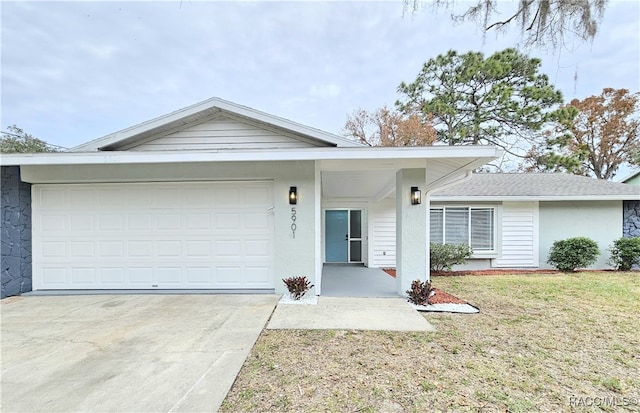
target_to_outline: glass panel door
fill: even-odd
[[[349,262],[362,262],[362,210],[351,210],[349,213]]]

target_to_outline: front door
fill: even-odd
[[[362,210],[327,210],[325,216],[325,261],[331,263],[362,262],[362,233],[361,229],[362,225],[361,220],[362,214]]]

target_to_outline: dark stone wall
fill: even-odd
[[[640,237],[640,201],[623,201],[623,237],[627,238],[634,237]]]
[[[1,265],[1,298],[17,295],[32,290],[31,221],[31,184],[20,181],[20,166],[2,166],[0,170],[1,228],[0,245]]]

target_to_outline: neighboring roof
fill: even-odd
[[[620,181],[620,182],[625,183],[627,183],[637,177],[640,176],[640,170],[639,170],[634,173],[633,173]]]
[[[511,174],[499,173],[482,173],[474,175],[466,182],[441,190],[435,191],[432,195],[432,200],[467,201],[524,200],[625,200],[640,199],[640,187],[569,174],[559,173],[515,173]]]
[[[363,145],[343,137],[326,132],[244,106],[215,97],[125,129],[85,143],[70,149],[69,152],[82,152],[104,150],[115,150],[119,147],[129,145],[133,142],[163,133],[168,133],[186,125],[202,122],[222,112],[234,115],[255,122],[261,123],[288,131],[324,143],[329,146],[350,147],[362,147]]]

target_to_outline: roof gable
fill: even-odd
[[[72,148],[71,152],[128,150],[185,150],[252,149],[262,149],[292,147],[311,147],[324,146],[357,147],[362,145],[348,139],[246,107],[217,98],[213,98],[193,105]],[[252,135],[262,137],[251,140]]]

